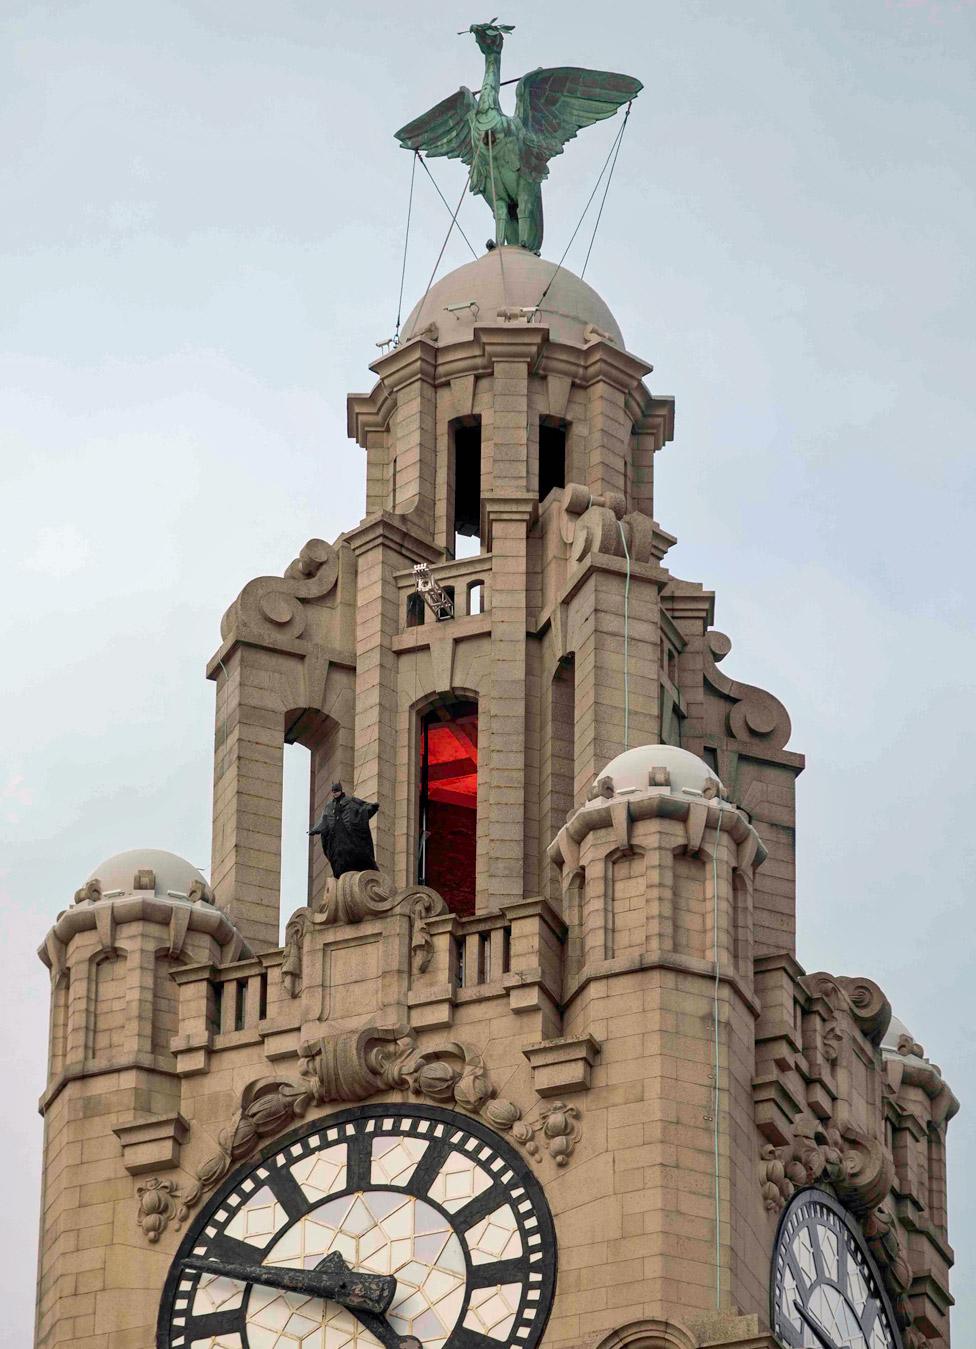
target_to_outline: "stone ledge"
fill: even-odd
[[[550,1039],[525,1047],[522,1052],[532,1067],[534,1089],[540,1097],[557,1096],[567,1092],[590,1089],[592,1068],[603,1047],[591,1034],[582,1037]]]
[[[125,1169],[133,1176],[152,1171],[171,1169],[178,1165],[181,1145],[185,1140],[189,1131],[189,1124],[183,1116],[178,1113],[173,1115],[160,1117],[115,1127],[113,1132],[121,1144]]]

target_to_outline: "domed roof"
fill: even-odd
[[[155,895],[162,897],[172,894],[187,897],[194,882],[206,883],[198,869],[181,857],[168,851],[143,848],[126,851],[109,858],[94,869],[89,878],[100,881],[103,895],[121,891],[129,894],[137,888],[135,884],[137,872],[153,872]],[[139,889],[150,888],[140,884]],[[144,875],[140,880],[148,879]]]
[[[531,322],[549,327],[551,341],[581,346],[588,340],[585,334],[590,324],[609,336],[616,345],[625,350],[625,342],[613,314],[598,293],[571,272],[553,262],[542,259],[518,246],[499,247],[448,274],[432,286],[425,298],[413,310],[403,326],[403,340],[407,340],[433,322],[437,324],[439,347],[470,340],[476,323],[485,326],[501,323],[498,310],[540,307]]]
[[[687,750],[671,745],[657,744],[637,747],[624,752],[612,760],[596,778],[608,777],[613,781],[615,793],[648,789],[652,769],[659,768],[667,770],[672,793],[688,789],[700,795],[710,783],[722,786],[720,780],[705,762]]]

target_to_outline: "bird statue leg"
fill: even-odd
[[[541,184],[522,175],[519,182],[518,193],[518,243],[527,250],[538,255],[540,251],[543,235],[543,212]]]

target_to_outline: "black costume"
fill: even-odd
[[[324,854],[329,861],[333,874],[337,878],[346,872],[377,869],[369,821],[379,808],[378,803],[371,803],[347,795],[333,787],[333,794],[318,823],[309,833],[320,836]]]

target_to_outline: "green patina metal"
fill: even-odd
[[[633,77],[575,67],[538,68],[517,80],[515,116],[504,115],[499,102],[501,54],[505,34],[514,28],[492,22],[470,26],[485,60],[485,75],[477,97],[465,86],[395,133],[402,146],[427,155],[461,159],[468,167],[470,191],[483,197],[495,215],[495,243],[519,245],[538,254],[543,236],[542,182],[548,175],[548,163],[583,128],[608,117],[637,96],[643,85]]]

